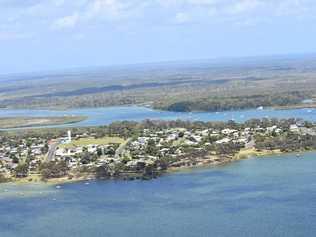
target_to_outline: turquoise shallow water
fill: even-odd
[[[17,116],[52,116],[75,115],[83,115],[88,116],[88,119],[79,123],[66,126],[94,126],[105,125],[115,121],[124,120],[129,120],[140,121],[146,119],[152,119],[173,120],[178,119],[194,121],[222,121],[235,120],[240,122],[254,118],[262,118],[266,117],[273,118],[301,118],[305,120],[315,121],[316,117],[316,109],[304,109],[282,110],[267,109],[263,110],[245,110],[241,111],[215,112],[196,112],[190,113],[186,112],[182,113],[154,110],[143,107],[131,106],[129,107],[116,107],[100,108],[78,109],[62,111],[42,110],[6,110],[4,109],[0,110],[0,117]]]
[[[316,153],[305,153],[301,159],[292,154],[279,156],[244,160],[220,167],[200,169],[167,175],[155,180],[147,181],[94,181],[89,184],[81,183],[62,185],[61,189],[39,185],[20,186],[12,185],[0,185],[0,237],[65,237],[74,236],[78,237],[131,236],[182,236],[284,236],[315,236],[316,228]],[[20,196],[22,189],[24,196]]]

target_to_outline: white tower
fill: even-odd
[[[69,129],[68,132],[68,143],[71,143],[72,139],[71,135],[71,131]]]

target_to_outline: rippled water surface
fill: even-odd
[[[196,169],[191,171],[167,175],[158,179],[149,181],[96,181],[62,185],[60,190],[53,186],[35,185],[18,186],[11,184],[0,185],[0,237],[65,237],[74,236],[78,237],[131,236],[182,236],[287,236],[315,236],[316,230],[316,166],[316,153],[306,153],[300,159],[293,155],[249,159],[216,168]]]

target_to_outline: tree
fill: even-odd
[[[69,168],[66,161],[51,161],[49,162],[45,162],[41,164],[40,168],[40,172],[42,176],[43,179],[56,178],[63,177],[68,174]]]
[[[95,154],[91,154],[87,151],[85,151],[82,155],[80,161],[83,164],[88,164],[92,162],[97,160],[98,158],[99,157]]]
[[[103,150],[101,148],[97,148],[97,156],[100,157],[103,155]]]
[[[20,178],[27,177],[28,175],[29,168],[27,163],[20,163],[15,169],[14,171],[15,177]]]
[[[42,154],[46,154],[48,152],[49,148],[48,144],[46,142],[44,146],[44,147],[41,148],[41,150]]]
[[[100,166],[96,168],[96,177],[98,178],[102,178],[109,177],[111,175],[109,171],[109,167],[106,165],[102,165],[104,166]]]
[[[158,148],[157,148],[154,140],[150,139],[148,142],[146,149],[146,154],[152,155],[156,155],[158,152]]]
[[[19,163],[19,159],[18,158],[15,154],[10,154],[10,159],[11,159],[13,163],[18,164]]]

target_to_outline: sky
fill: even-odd
[[[183,60],[206,59],[233,57],[306,53],[316,53],[316,0],[310,0],[0,0],[0,74],[29,72],[100,66]]]

